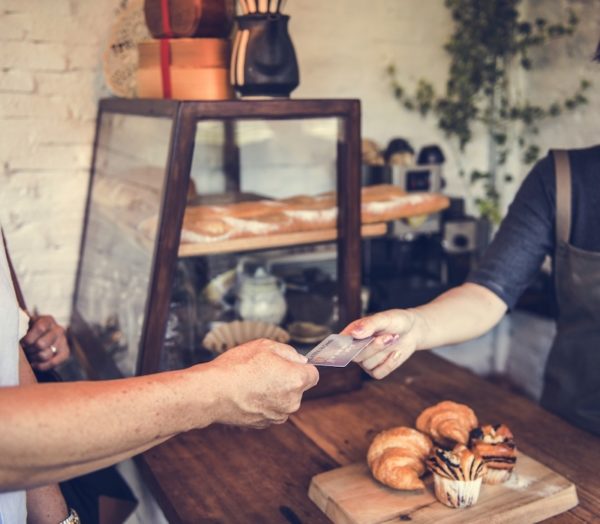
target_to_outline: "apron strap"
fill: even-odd
[[[12,263],[8,249],[6,238],[4,232],[2,228],[0,228],[0,232],[2,237],[2,240],[7,261],[14,289],[18,304],[21,309],[29,314],[26,305],[23,293],[22,293],[16,273]]]
[[[557,247],[561,241],[568,244],[570,238],[571,222],[571,204],[572,200],[571,193],[571,171],[568,153],[566,150],[553,150],[554,161],[555,165],[556,189],[556,233]]]

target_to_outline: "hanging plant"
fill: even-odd
[[[483,186],[483,194],[475,202],[481,215],[497,223],[501,220],[499,181],[511,181],[513,177],[505,168],[509,153],[518,146],[523,162],[531,165],[539,156],[540,150],[533,140],[543,119],[554,118],[573,110],[587,103],[586,92],[590,87],[588,80],[582,80],[571,96],[544,106],[527,101],[517,100],[511,90],[511,78],[518,68],[528,70],[533,67],[529,54],[531,49],[542,46],[551,40],[574,34],[578,21],[574,13],[569,11],[566,22],[550,24],[545,18],[538,18],[533,22],[521,20],[519,14],[520,0],[445,0],[446,7],[450,10],[454,24],[454,32],[445,47],[451,58],[445,94],[437,94],[431,82],[423,79],[419,81],[413,94],[409,95],[398,81],[395,66],[389,66],[387,70],[394,96],[406,109],[418,111],[423,117],[432,114],[436,117],[438,127],[464,151],[472,139],[475,125],[483,126],[488,136],[489,150],[489,164],[487,169],[471,171],[468,179],[471,186]],[[461,176],[467,176],[461,168]]]

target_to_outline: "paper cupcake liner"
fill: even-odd
[[[466,508],[473,505],[477,502],[482,482],[482,477],[475,480],[465,481],[451,480],[434,473],[434,486],[437,499],[442,503],[453,508]]]
[[[233,347],[255,339],[265,338],[277,341],[283,343],[287,343],[290,338],[288,332],[276,325],[258,321],[235,321],[217,326],[208,333],[203,340],[203,346],[211,352],[219,354]]]

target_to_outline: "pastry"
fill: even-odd
[[[416,421],[416,428],[420,431],[430,436],[440,447],[451,448],[457,443],[468,445],[469,435],[470,431],[478,426],[478,421],[476,416],[472,409],[465,405],[450,401],[443,401],[424,410],[418,417]]]
[[[397,427],[383,431],[375,436],[368,450],[367,461],[374,478],[386,486],[401,490],[411,490],[424,489],[424,484],[419,478],[425,471],[424,461],[431,449],[433,443],[427,436],[411,428],[405,427]]]
[[[257,201],[218,206],[191,206],[186,208],[183,225],[182,236],[182,242],[205,242],[225,240],[236,238],[275,234],[293,231],[295,226],[292,220],[281,212],[282,206],[279,202],[265,201]]]
[[[336,228],[338,215],[337,196],[335,192],[328,192],[313,196],[302,195],[276,200],[260,200],[219,205],[186,206],[182,235],[182,242],[205,242],[324,229]],[[446,197],[433,193],[407,193],[397,186],[389,184],[379,184],[362,188],[362,199],[361,218],[363,223],[381,222],[440,211],[450,203]]]
[[[202,235],[208,236],[221,237],[227,234],[230,230],[230,228],[224,220],[220,218],[214,218],[210,217],[204,218],[193,218],[185,217],[183,227],[185,229],[192,230]]]
[[[297,223],[300,230],[327,229],[335,228],[336,226],[338,211],[334,193],[325,193],[314,197],[303,195],[282,200],[285,207],[283,213]]]
[[[259,201],[240,202],[231,204],[224,206],[219,206],[224,215],[244,219],[249,219],[280,212],[285,207],[280,201],[266,200],[257,200]]]
[[[331,192],[327,192],[315,196],[303,195],[298,195],[280,200],[281,203],[289,209],[300,209],[321,208],[335,206],[336,200],[335,193]]]
[[[459,444],[453,450],[435,449],[433,455],[426,459],[427,468],[433,473],[435,494],[438,500],[449,507],[458,508],[468,507],[476,503],[480,492],[483,477],[486,470],[486,466],[482,459],[469,450],[466,446]]]
[[[365,223],[380,222],[439,212],[449,206],[449,199],[440,194],[425,192],[412,192],[407,194],[373,200],[364,199],[361,206],[362,222]]]
[[[222,219],[232,228],[232,238],[249,237],[255,236],[279,234],[294,231],[295,225],[291,219],[282,213],[274,213],[272,214],[266,214],[252,218],[240,218],[228,216]]]
[[[486,425],[473,429],[470,434],[470,449],[485,462],[487,469],[483,482],[489,484],[498,484],[506,481],[510,477],[516,462],[516,447],[513,435],[509,428],[503,424],[497,425]]]

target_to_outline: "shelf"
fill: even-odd
[[[288,246],[334,241],[337,237],[337,229],[325,229],[275,235],[239,238],[219,242],[197,243],[186,243],[180,244],[178,253],[179,257],[187,257],[216,254],[266,249],[271,249]],[[376,223],[363,225],[360,232],[363,238],[381,236],[387,233],[387,223]]]

